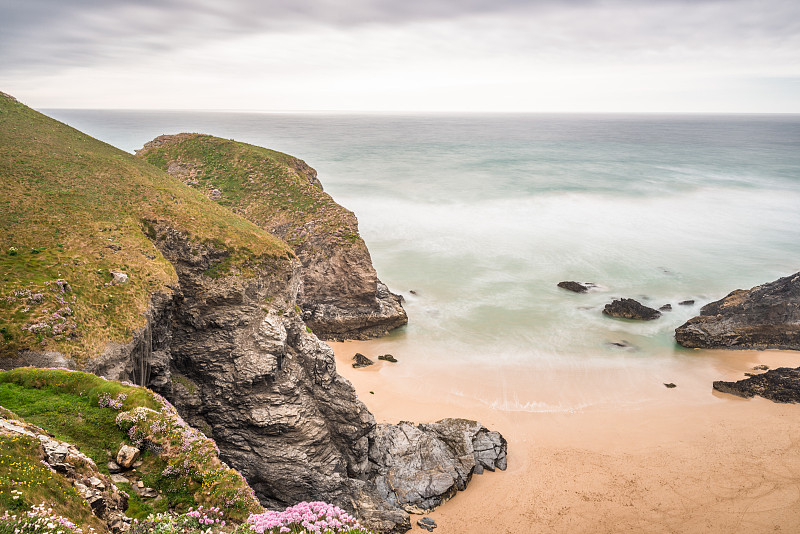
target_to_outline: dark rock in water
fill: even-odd
[[[636,320],[652,320],[661,316],[661,312],[643,305],[634,299],[618,299],[605,306],[603,313],[612,317]]]
[[[357,352],[353,357],[354,363],[352,364],[353,368],[360,368],[375,364],[374,362],[362,354]]]
[[[664,385],[665,387],[670,389],[678,387],[673,383],[664,383]]]
[[[417,295],[418,293],[414,290],[409,290],[409,293],[413,295]]]
[[[676,329],[675,333],[676,341],[683,346],[692,348],[778,349],[800,350],[800,272],[773,282],[755,287],[749,290],[736,290],[724,298],[701,307],[700,315],[691,319]]]
[[[378,356],[378,360],[388,361],[393,363],[397,363],[398,361],[394,356],[390,354],[385,354],[387,355],[380,355]]]
[[[625,350],[634,351],[638,350],[638,347],[625,340],[622,340],[618,342],[607,342],[606,345],[612,348],[617,349],[621,349]]]
[[[681,301],[677,304],[684,306],[688,306],[693,305],[695,304],[695,300],[691,299],[687,300]]]
[[[672,307],[671,304],[665,304],[658,309],[661,311],[672,311]]]
[[[437,526],[434,520],[427,516],[422,518],[417,521],[417,525],[421,528],[426,530],[431,533]]]
[[[714,381],[713,388],[718,391],[748,398],[758,395],[775,402],[784,403],[795,403],[800,402],[800,368],[779,368],[735,382]]]
[[[579,293],[584,293],[588,292],[592,288],[597,287],[596,284],[590,283],[585,283],[573,281],[562,281],[557,284],[558,287],[574,292]]]
[[[453,496],[457,491],[465,489],[472,475],[482,473],[484,469],[506,469],[506,441],[499,433],[489,431],[478,422],[461,419],[445,419],[435,423],[415,425],[404,421],[396,425],[378,424],[370,441],[369,460],[374,469],[369,478],[385,501],[410,513],[426,513]]]
[[[753,367],[752,370],[765,370],[763,371],[769,370],[769,366],[765,365],[761,364],[763,365],[758,365]]]

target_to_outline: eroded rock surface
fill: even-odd
[[[703,306],[700,315],[691,319],[676,329],[675,333],[676,341],[685,347],[696,348],[769,349],[783,349],[800,350],[800,272],[769,283],[757,286],[749,290],[735,290],[722,299]]]
[[[465,489],[472,475],[481,473],[485,470],[506,469],[506,441],[498,432],[491,432],[477,422],[460,419],[446,419],[435,423],[415,425],[405,422],[395,425],[381,424],[377,426],[370,442],[370,462],[374,467],[369,477],[385,500],[411,513],[426,513],[455,495],[457,491]]]
[[[657,310],[643,305],[634,299],[622,298],[624,299],[616,299],[610,303],[605,305],[603,313],[612,317],[635,320],[652,320],[660,317],[661,313]]]
[[[351,384],[336,373],[333,350],[308,331],[298,314],[279,312],[293,309],[298,288],[300,267],[297,261],[283,258],[259,267],[253,277],[232,276],[216,279],[204,275],[215,261],[222,260],[212,248],[186,241],[179,232],[157,226],[159,247],[176,268],[180,284],[175,293],[168,346],[156,345],[153,351],[170,353],[170,376],[175,377],[163,391],[189,423],[212,435],[220,448],[223,461],[240,470],[265,506],[276,510],[300,501],[323,500],[353,511],[364,524],[380,532],[402,532],[410,528],[409,509],[430,509],[465,487],[471,475],[484,469],[505,468],[505,441],[497,432],[490,432],[475,421],[453,420],[410,428],[376,424],[373,416],[356,396]],[[399,449],[396,437],[399,428],[418,434],[412,450]],[[436,482],[432,491],[412,489],[422,484],[416,467],[424,465]],[[409,488],[406,496],[399,499],[386,491],[389,476],[392,487]],[[163,382],[151,373],[151,382]]]
[[[712,387],[718,391],[748,398],[758,395],[774,402],[785,403],[800,403],[800,368],[779,368],[735,382],[715,381]]]

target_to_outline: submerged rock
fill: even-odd
[[[779,368],[735,382],[715,381],[712,387],[718,391],[735,395],[745,398],[750,398],[757,395],[778,403],[795,403],[800,402],[800,368]]]
[[[672,305],[670,304],[665,304],[658,309],[661,311],[672,311]]]
[[[572,281],[562,281],[557,284],[558,287],[574,292],[579,293],[586,293],[591,289],[598,286],[596,284]]]
[[[690,306],[695,304],[695,300],[691,299],[687,299],[689,300],[686,300],[678,302],[678,305],[685,306]]]
[[[398,361],[394,356],[390,354],[385,354],[387,355],[380,355],[378,356],[378,360],[388,361],[393,363],[397,363]]]
[[[773,282],[755,287],[749,290],[735,290],[722,299],[703,306],[699,315],[691,319],[675,330],[676,341],[683,346],[691,348],[779,349],[800,350],[800,272]]]
[[[617,299],[608,304],[606,304],[603,313],[612,317],[636,320],[651,320],[661,317],[661,312],[643,305],[636,300],[623,298],[624,299]]]

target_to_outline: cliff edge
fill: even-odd
[[[433,508],[466,487],[473,473],[506,466],[506,441],[475,421],[447,420],[428,425],[378,425],[347,381],[337,374],[332,350],[306,327],[305,319],[309,283],[298,243],[286,242],[240,215],[248,206],[226,206],[208,197],[215,192],[186,184],[144,160],[109,146],[0,94],[0,214],[0,367],[8,369],[24,366],[66,367],[150,387],[170,400],[183,418],[218,443],[221,459],[244,474],[262,504],[275,509],[304,500],[324,500],[356,513],[366,526],[382,532],[399,532],[410,529],[409,513]],[[330,236],[348,237],[362,261],[370,259],[362,242],[333,223],[320,247],[333,253],[338,245]],[[288,225],[293,222],[291,211],[304,212],[300,193],[285,193],[291,197],[283,210]],[[333,211],[318,186],[308,179],[309,203]],[[381,301],[377,278],[352,294]],[[370,266],[362,271],[366,280],[375,275]],[[221,158],[213,142],[209,152]]]
[[[207,135],[182,133],[175,135],[163,135],[146,144],[136,154],[213,200],[260,226],[290,245],[303,265],[297,299],[305,322],[321,339],[334,340],[376,338],[408,322],[401,304],[402,298],[394,294],[378,279],[365,243],[359,234],[356,216],[338,204],[323,190],[316,171],[301,160],[269,149]]]

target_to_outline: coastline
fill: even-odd
[[[387,341],[328,343],[335,349],[338,373],[351,381],[357,393],[379,422],[432,421],[447,417],[475,418],[491,430],[499,430],[509,442],[509,470],[473,477],[469,488],[428,515],[438,523],[438,534],[504,533],[659,532],[737,532],[796,531],[800,526],[800,459],[793,447],[800,439],[800,425],[795,406],[777,404],[759,397],[748,400],[713,392],[707,374],[718,380],[738,380],[755,365],[800,366],[800,351],[690,351],[690,357],[710,364],[699,373],[696,367],[668,377],[679,386],[671,390],[654,381],[643,365],[616,377],[606,376],[594,384],[609,402],[555,410],[552,395],[560,390],[575,402],[592,381],[578,372],[570,380],[568,369],[554,372],[553,387],[541,389],[542,404],[487,403],[484,398],[525,389],[530,373],[472,365],[456,366],[436,373],[419,361],[396,354],[399,364],[377,361],[373,366],[353,370],[351,356],[360,351],[372,359],[385,352]],[[654,391],[643,403],[627,398],[626,385],[639,379]],[[623,395],[615,397],[610,389],[615,379],[622,385]],[[414,516],[412,532],[421,532]]]

